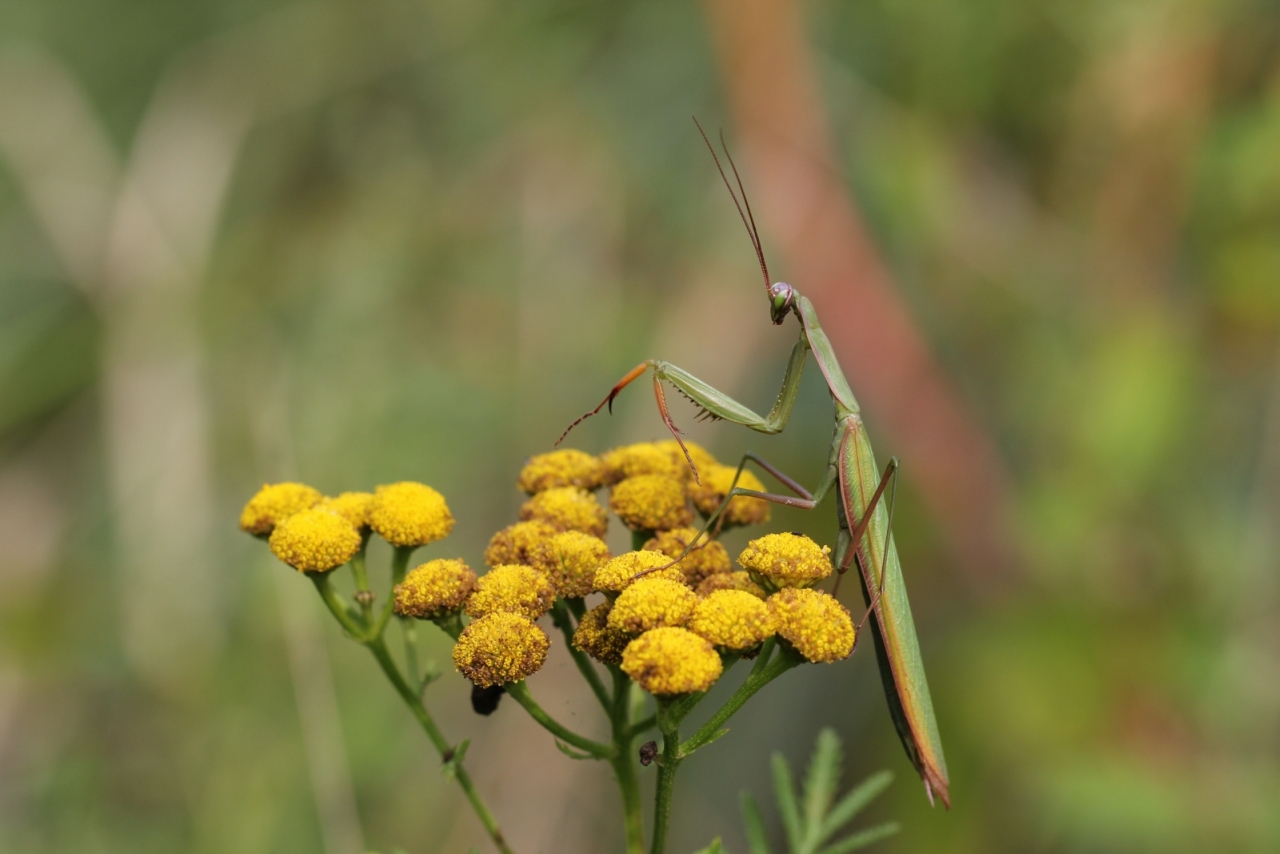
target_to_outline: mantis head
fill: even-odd
[[[784,320],[786,316],[794,307],[796,292],[792,286],[784,282],[776,282],[768,290],[771,303],[770,310],[772,322],[776,325],[780,325]]]

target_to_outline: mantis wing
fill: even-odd
[[[883,501],[877,505],[860,543],[853,544],[850,533],[864,515],[879,479],[878,468],[861,419],[856,413],[843,417],[839,444],[840,534],[836,558],[841,566],[849,548],[854,548],[862,577],[864,594],[871,603],[870,592],[880,588],[882,566],[884,574],[883,592],[876,606],[872,630],[875,648],[891,716],[909,758],[923,779],[931,801],[935,793],[949,809],[949,782],[939,734],[896,548],[888,528],[888,515]]]

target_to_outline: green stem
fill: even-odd
[[[561,629],[568,649],[577,667],[606,713],[610,713],[612,701],[597,671],[587,655],[573,645],[574,627],[564,600],[558,599],[552,609],[551,614],[555,625]]]
[[[505,684],[506,692],[521,705],[537,722],[554,735],[566,743],[600,759],[611,759],[614,754],[614,748],[579,735],[561,724],[544,711],[532,697],[524,681]]]
[[[611,761],[623,803],[627,854],[644,854],[644,841],[643,811],[636,765],[636,755],[632,748],[637,729],[630,724],[630,697],[631,681],[616,667],[613,671],[614,689],[610,714],[615,754]]]
[[[371,532],[367,530],[362,534],[360,547],[350,562],[357,591],[362,592],[370,590],[366,567],[366,551]],[[372,623],[372,603],[368,601],[360,601],[360,605],[365,624]]]
[[[408,562],[416,546],[409,546],[405,547],[397,546],[394,550],[392,564],[392,577],[391,584],[392,588],[377,622],[372,632],[372,637],[380,637],[384,631],[393,611],[394,599],[394,586],[402,582],[406,573]]]
[[[359,624],[350,606],[332,586],[330,578],[331,572],[308,574],[325,604],[347,633],[359,642],[366,642],[365,634],[368,628]]]
[[[645,543],[654,535],[650,532],[633,530],[631,533],[632,547],[633,552],[642,550]]]
[[[657,717],[659,728],[663,735],[663,752],[659,762],[659,768],[655,794],[653,836],[651,854],[663,854],[665,848],[675,776],[681,761],[678,721],[673,720],[668,713],[669,705],[660,699]]]
[[[742,685],[706,723],[689,739],[680,745],[679,752],[682,759],[717,738],[724,723],[734,714],[758,691],[781,674],[803,662],[803,658],[789,649],[784,649],[770,662],[769,655],[773,649],[764,649],[761,653],[756,665]]]
[[[418,658],[416,622],[415,618],[400,618],[404,641],[406,667],[410,682],[421,691],[422,679]]]
[[[443,759],[453,756],[453,749],[445,739],[419,697],[403,677],[390,654],[382,637],[378,636],[365,643],[386,675],[420,724],[430,740]],[[512,854],[496,820],[476,791],[468,773],[461,763],[455,763],[455,778],[496,847],[503,854]]]

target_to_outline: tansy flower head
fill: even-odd
[[[689,619],[699,601],[697,595],[683,583],[661,578],[645,577],[628,586],[617,598],[609,615],[608,624],[610,628],[630,633],[634,635],[663,626],[683,626]]]
[[[776,621],[768,605],[756,597],[740,590],[723,589],[714,592],[698,602],[687,626],[689,630],[705,638],[719,648],[734,651],[741,651],[753,648],[775,633]]]
[[[393,545],[401,547],[421,546],[443,539],[452,531],[454,519],[442,495],[431,487],[415,482],[401,482],[395,484],[378,486],[368,509],[369,522],[373,530]]]
[[[501,565],[493,568],[476,582],[475,589],[465,602],[465,609],[468,615],[475,618],[502,611],[521,614],[532,621],[549,611],[555,599],[555,591],[547,575],[529,566],[517,565]]]
[[[545,633],[530,620],[518,614],[506,612],[497,612],[471,622],[462,632],[452,652],[453,660],[458,671],[477,686],[488,687],[520,681],[540,669],[545,661],[550,642]]]
[[[240,528],[251,534],[260,536],[269,534],[283,520],[294,514],[312,507],[322,500],[321,492],[302,483],[285,482],[263,486],[243,508],[240,518]]]
[[[368,511],[374,495],[367,492],[344,492],[336,497],[324,499],[319,505],[342,515],[358,529],[363,529],[369,527]]]
[[[790,533],[776,533],[750,541],[739,557],[739,564],[749,571],[757,573],[775,587],[807,587],[831,574],[833,568],[829,556],[829,548],[819,546],[807,536]]]
[[[777,623],[777,634],[792,644],[801,655],[812,662],[832,662],[846,658],[852,653],[855,637],[855,631],[849,611],[833,597],[824,592],[806,588],[785,588],[769,598],[768,605]]]
[[[269,539],[270,549],[279,559],[303,572],[326,572],[344,564],[352,558],[360,548],[361,538],[355,527],[345,518],[331,510],[315,507],[289,516],[276,526]]]
[[[700,471],[700,482],[690,484],[690,495],[699,512],[705,516],[710,516],[723,500],[733,486],[737,468],[718,464]],[[723,515],[725,528],[759,524],[769,521],[770,516],[769,503],[761,499],[738,495],[731,500]],[[737,481],[737,486],[757,491],[765,491],[764,484],[751,472],[744,469]]]
[[[571,486],[552,488],[534,495],[521,507],[520,516],[521,521],[542,521],[560,530],[575,530],[601,537],[606,533],[607,514],[594,495],[580,488]]]
[[[688,507],[684,484],[675,478],[664,475],[638,475],[622,481],[612,488],[610,498],[610,507],[631,530],[651,531],[666,530],[687,526],[693,517]]]
[[[595,590],[594,579],[596,571],[610,559],[610,552],[605,542],[597,537],[577,531],[567,531],[535,544],[530,553],[531,565],[547,574],[559,595],[567,598],[584,597]]]
[[[688,460],[677,441],[673,438],[653,443],[676,462],[684,480],[693,480],[693,472],[689,467],[689,458],[693,461],[701,478],[704,472],[719,464],[715,457],[698,444],[690,441],[685,440],[684,445],[688,452]]]
[[[436,559],[419,566],[408,573],[403,582],[394,586],[394,612],[399,616],[432,619],[461,609],[464,602],[475,586],[477,576],[463,561],[452,559]]]
[[[706,597],[718,590],[737,590],[745,592],[761,600],[767,599],[768,593],[761,586],[751,579],[750,574],[745,571],[736,571],[728,573],[720,573],[709,576],[702,581],[697,588],[697,594],[701,597]]]
[[[707,536],[702,537],[677,565],[691,586],[695,586],[710,575],[729,572],[731,568],[730,558],[724,546]],[[698,534],[698,530],[688,527],[659,532],[642,546],[646,550],[657,551],[673,559],[681,555]]]
[[[606,601],[586,612],[579,622],[573,638],[573,646],[605,665],[621,663],[624,650],[632,638],[627,633],[608,627],[608,620],[612,605]]]
[[[517,523],[495,533],[491,539],[484,554],[484,561],[489,566],[508,564],[516,564],[531,565],[533,548],[538,544],[558,534],[558,530],[545,522],[531,521]]]
[[[658,443],[647,442],[619,447],[605,453],[601,458],[605,468],[605,483],[611,485],[632,477],[643,475],[659,474],[678,479],[682,478],[682,471],[687,469],[687,462],[679,462]]]
[[[665,578],[675,581],[683,581],[683,575],[677,567],[670,567],[657,571],[671,560],[661,553],[649,551],[633,551],[612,558],[597,571],[594,578],[594,586],[596,590],[604,592],[618,592],[624,590],[639,573],[650,571],[642,578]]]
[[[572,486],[591,491],[602,485],[605,475],[605,467],[601,460],[580,450],[563,449],[531,457],[521,472],[518,481],[518,487],[529,494],[536,494],[552,488]]]
[[[705,691],[718,679],[724,669],[721,660],[709,641],[683,628],[663,627],[649,631],[629,643],[624,651],[621,669],[646,690],[655,695],[671,695]]]

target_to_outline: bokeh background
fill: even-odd
[[[888,767],[898,779],[868,817],[905,826],[881,851],[1276,851],[1280,836],[1280,8],[1262,0],[968,0],[533,2],[10,0],[0,5],[0,852],[461,852],[487,843],[414,724],[362,650],[342,638],[307,585],[235,528],[238,508],[263,481],[298,477],[330,493],[416,478],[445,492],[460,523],[439,551],[478,560],[489,534],[515,518],[517,468],[643,357],[666,357],[761,409],[770,404],[796,329],[771,327],[751,249],[689,116],[726,131],[745,173],[774,273],[812,296],[838,348],[881,455],[904,459],[896,528],[951,772],[954,810],[931,810],[893,734],[870,649],[839,665],[807,668],[775,683],[682,773],[671,851],[690,852],[718,834],[744,852],[736,799],[745,787],[767,802],[770,752],[802,762],[820,726],[834,725],[846,741],[849,779]],[[520,852],[620,851],[616,798],[603,768],[566,759],[511,703],[486,720],[470,713],[465,683],[449,673],[429,697],[451,739],[474,738],[469,763]],[[692,409],[676,403],[675,417],[724,460],[751,448],[814,483],[825,459],[831,407],[813,370],[788,431],[767,439],[728,425],[691,426]],[[664,435],[648,390],[638,387],[572,439],[588,451]],[[530,683],[545,704],[586,730],[601,726],[562,654]],[[817,513],[775,512],[775,526],[833,538],[829,506]]]

